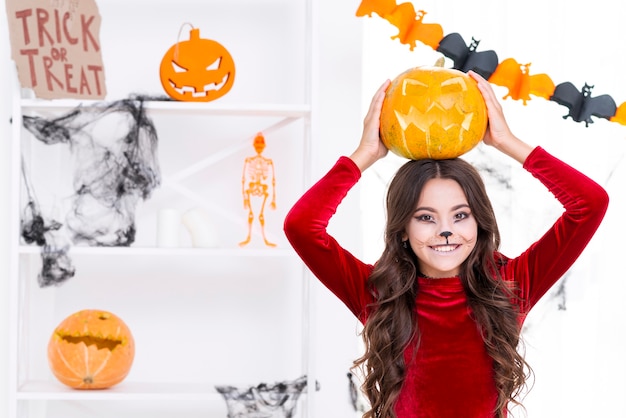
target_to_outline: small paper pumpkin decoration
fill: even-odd
[[[408,69],[393,80],[386,93],[381,112],[381,139],[388,149],[398,155],[410,159],[421,159],[425,158],[442,159],[455,158],[471,150],[481,141],[485,133],[488,119],[486,106],[483,98],[474,80],[462,71],[435,66],[425,66]]]
[[[228,92],[233,85],[235,77],[235,65],[232,57],[227,49],[221,44],[213,40],[200,38],[200,30],[193,27],[190,31],[190,40],[177,42],[165,54],[160,65],[160,80],[165,91],[171,98],[181,101],[190,101],[207,102],[220,98]]]
[[[64,319],[55,329],[48,343],[48,359],[49,365],[55,377],[64,384],[74,389],[101,389],[108,388],[119,383],[126,377],[130,370],[134,359],[135,346],[133,337],[127,325],[117,316],[107,311],[86,309],[77,312]]]

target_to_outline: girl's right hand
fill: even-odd
[[[373,164],[378,160],[386,156],[388,152],[388,150],[380,138],[380,117],[383,103],[387,89],[392,81],[386,80],[379,88],[374,95],[371,102],[363,123],[363,133],[359,144],[357,148],[350,157],[362,172]]]

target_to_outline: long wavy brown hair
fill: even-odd
[[[364,414],[363,418],[396,418],[394,407],[402,387],[405,376],[404,352],[411,342],[419,341],[419,326],[415,313],[416,296],[419,291],[417,283],[418,269],[417,259],[411,248],[405,249],[402,244],[402,237],[412,216],[425,183],[432,178],[453,179],[462,187],[478,226],[477,244],[461,267],[460,275],[474,319],[481,330],[487,352],[492,357],[495,383],[498,395],[497,403],[494,407],[494,417],[503,418],[510,404],[521,405],[517,399],[533,371],[518,350],[521,343],[515,289],[500,277],[498,264],[506,262],[499,254],[500,236],[494,212],[481,177],[475,167],[459,158],[447,160],[411,160],[400,168],[389,185],[386,202],[387,220],[385,235],[385,248],[368,281],[376,301],[369,310],[362,334],[365,345],[365,354],[354,362],[354,369],[360,369],[364,377],[362,388],[370,403],[370,409]]]

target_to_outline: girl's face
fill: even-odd
[[[403,240],[408,240],[410,246],[418,258],[420,272],[429,277],[438,278],[451,277],[459,274],[461,265],[468,257],[475,245],[477,237],[477,222],[472,214],[466,197],[460,185],[455,180],[434,178],[428,181],[423,189],[418,201],[414,214],[407,226]]]

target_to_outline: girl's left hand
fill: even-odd
[[[483,141],[485,144],[493,147],[523,164],[533,148],[533,147],[513,135],[505,118],[502,107],[496,96],[490,83],[481,76],[473,71],[467,72],[476,82],[478,87],[482,94],[487,108],[488,116],[488,126]]]
[[[507,123],[501,105],[496,96],[490,83],[480,75],[470,69],[467,74],[474,79],[484,99],[487,108],[488,116],[488,127],[483,142],[488,145],[497,147],[504,141],[506,141],[513,136]]]

